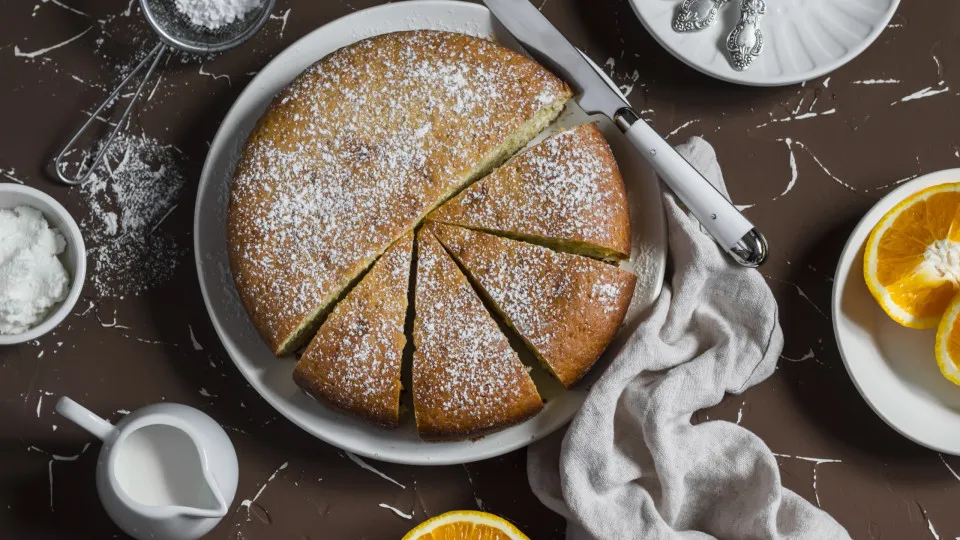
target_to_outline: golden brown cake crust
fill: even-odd
[[[555,134],[528,150],[516,156],[503,166],[471,186],[430,214],[429,219],[536,242],[540,240],[555,241],[562,250],[584,252],[581,245],[587,245],[586,255],[623,259],[629,256],[631,235],[628,207],[623,181],[612,152],[603,135],[594,124],[584,124]]]
[[[476,164],[500,160],[498,152],[520,128],[571,96],[565,84],[533,61],[492,42],[460,34],[430,31],[409,31],[376,36],[335,51],[304,72],[277,96],[252,132],[240,156],[230,194],[227,235],[231,269],[240,297],[254,324],[276,355],[288,353],[304,341],[302,331],[389,245],[479,171]]]
[[[423,229],[430,230],[459,262],[515,330],[566,387],[570,387],[588,371],[613,339],[624,318],[635,288],[636,276],[609,264],[585,257],[552,251],[548,248],[449,225],[430,222]]]
[[[422,438],[429,440],[473,438],[523,421],[540,411],[543,405],[531,378],[523,365],[467,280],[435,237],[429,231],[421,230],[417,237],[418,268],[416,277],[414,338],[415,350],[412,369],[414,405],[418,430]]]
[[[406,338],[404,330],[408,303],[413,233],[408,232],[393,244],[377,261],[371,269],[332,311],[296,365],[293,376],[297,385],[312,396],[382,427],[397,427],[399,420],[399,409],[401,365]]]

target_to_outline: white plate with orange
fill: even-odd
[[[960,360],[960,330],[954,332],[960,309],[960,211],[960,168],[928,174],[904,184],[879,201],[856,226],[842,253],[836,272],[832,300],[834,329],[841,356],[856,387],[873,410],[894,429],[915,442],[938,451],[960,455],[960,378],[955,362]]]

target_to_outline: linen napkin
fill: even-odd
[[[691,425],[693,412],[719,403],[726,392],[737,394],[771,376],[784,343],[774,297],[759,272],[736,266],[669,193],[663,194],[672,274],[647,318],[633,334],[592,389],[568,429],[529,447],[528,476],[533,491],[544,504],[568,519],[567,539],[749,539],[830,539],[850,537],[844,529],[826,513],[782,486],[777,461],[762,439],[735,423],[720,420]],[[676,149],[725,195],[726,191],[713,147],[696,136]]]

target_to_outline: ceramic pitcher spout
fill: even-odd
[[[225,505],[221,505],[216,508],[181,507],[177,513],[180,517],[199,518],[221,518],[225,516],[228,510]]]
[[[223,518],[226,514],[226,509],[208,509],[183,507],[185,508],[178,513],[181,517],[198,518]]]
[[[189,506],[183,506],[179,507],[179,514],[184,517],[201,518],[221,518],[225,516],[229,508],[208,466],[204,463],[203,470],[203,477],[206,488],[213,499],[211,507],[206,508]]]

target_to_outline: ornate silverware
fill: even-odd
[[[741,12],[740,18],[736,26],[727,38],[726,47],[728,51],[733,68],[738,71],[745,71],[759,55],[763,47],[763,36],[759,26],[760,21],[766,10],[765,0],[741,0],[739,5]]]
[[[676,14],[672,25],[674,30],[678,32],[688,32],[700,30],[711,25],[716,21],[719,9],[727,0],[683,0]]]

